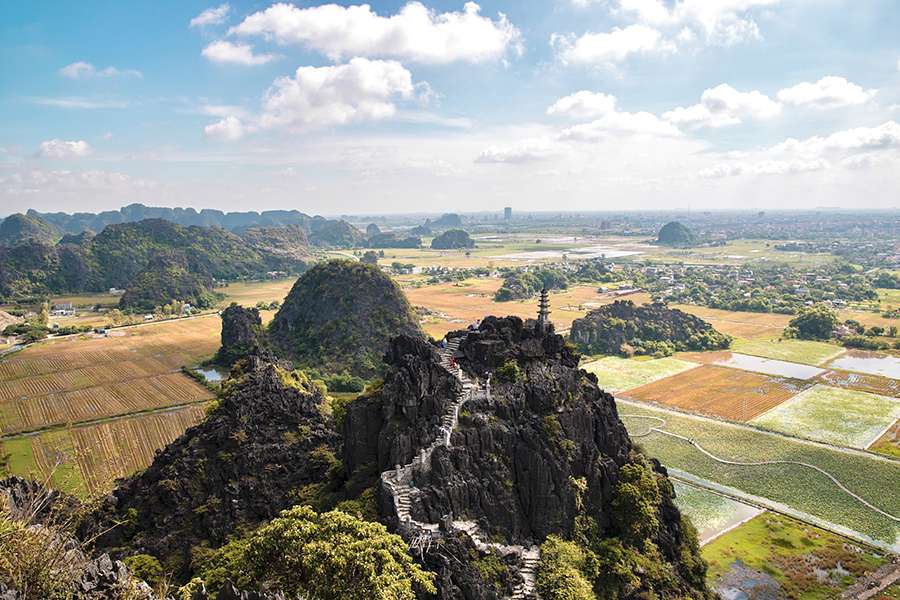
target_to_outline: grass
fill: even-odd
[[[673,307],[697,316],[707,321],[716,329],[737,338],[770,338],[779,336],[787,325],[791,317],[790,316],[771,313],[762,313],[731,311],[692,305],[673,305]]]
[[[871,510],[843,492],[824,476],[811,470],[795,465],[739,466],[721,464],[704,455],[685,441],[655,432],[636,438],[649,456],[657,457],[664,465],[687,472],[699,477],[783,504],[889,544],[896,544],[900,528],[896,522]],[[740,462],[777,460],[798,461],[815,465],[831,473],[850,489],[881,509],[893,515],[900,515],[900,498],[891,482],[900,481],[900,462],[879,459],[862,453],[844,451],[764,432],[748,427],[706,418],[680,414],[644,405],[619,401],[619,415],[648,415],[666,420],[666,430],[692,439],[717,456]],[[621,418],[633,436],[647,431],[652,421],[626,416]]]
[[[705,489],[682,483],[674,482],[676,494],[675,502],[681,512],[689,518],[698,531],[699,537],[702,544],[719,535],[724,531],[736,525],[745,519],[759,513],[760,509],[740,503]]]
[[[275,301],[282,302],[289,292],[296,281],[296,276],[282,279],[246,282],[234,282],[223,288],[216,290],[225,294],[225,298],[220,305],[224,307],[234,302],[244,306],[254,306],[260,301],[268,303]]]
[[[881,435],[887,427],[900,418],[900,399],[817,384],[752,421],[754,424],[778,431],[829,443],[857,448],[865,448]]]
[[[840,347],[826,342],[803,340],[760,339],[736,339],[731,349],[735,352],[768,358],[816,366],[821,365],[845,351]]]
[[[628,359],[612,356],[608,356],[582,364],[582,368],[596,375],[601,388],[614,392],[627,390],[641,386],[684,372],[697,366],[697,364],[671,357],[656,359]]]
[[[777,581],[786,597],[807,600],[822,600],[836,598],[856,580],[887,562],[887,558],[882,554],[825,531],[778,514],[766,512],[754,518],[706,545],[701,552],[709,567],[707,578],[714,589],[718,579],[730,570],[735,561],[740,561],[749,568],[768,574]]]

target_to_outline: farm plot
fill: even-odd
[[[701,552],[709,567],[707,578],[712,588],[724,598],[775,598],[830,599],[837,598],[850,586],[889,561],[883,554],[823,530],[781,515],[767,512],[752,519],[705,546]]]
[[[865,448],[884,433],[885,429],[900,418],[900,399],[826,386],[817,384],[753,420],[753,424],[780,432],[834,444],[857,448]]]
[[[840,369],[896,379],[900,379],[900,357],[892,356],[870,352],[866,352],[853,350],[829,362],[827,366]]]
[[[900,522],[877,511],[853,497],[820,472],[795,463],[800,462],[823,469],[836,478],[850,491],[881,511],[900,519],[900,496],[896,492],[900,476],[900,463],[853,450],[841,450],[732,423],[679,413],[619,399],[619,413],[630,433],[649,455],[657,458],[667,467],[678,469],[709,481],[767,499],[900,548]],[[786,461],[792,463],[754,466],[726,464],[720,460],[742,462]],[[717,460],[702,452],[694,444],[713,454]]]
[[[627,390],[678,374],[697,367],[696,363],[686,361],[670,357],[659,359],[628,359],[612,356],[608,356],[582,364],[583,369],[596,375],[600,387],[610,392],[615,392]]]
[[[768,313],[757,313],[722,310],[692,305],[673,305],[673,307],[697,316],[707,321],[715,328],[736,338],[764,338],[768,339],[779,336],[790,320],[790,316]]]
[[[682,409],[742,421],[752,419],[787,400],[811,385],[805,381],[757,373],[713,365],[705,365],[628,391],[627,397],[672,406]]]
[[[817,377],[818,381],[829,386],[900,398],[900,380],[874,375],[829,369]]]
[[[90,337],[68,338],[41,343],[0,361],[0,433],[7,434],[57,425],[86,421],[209,399],[213,395],[197,383],[177,372],[181,366],[193,364],[213,354],[218,346],[220,322],[217,316],[172,321],[116,330],[108,337]]]
[[[705,544],[731,528],[760,513],[761,509],[741,503],[704,489],[675,481],[674,486],[676,493],[675,503],[683,514],[687,515],[697,530],[701,545]]]
[[[803,380],[807,380],[823,373],[823,369],[802,364],[737,353],[731,353],[730,357],[726,360],[716,363],[720,365],[764,374]]]
[[[791,339],[785,340],[760,338],[750,339],[737,338],[731,348],[736,352],[765,358],[809,365],[821,365],[844,352],[843,348],[829,343],[813,341]]]
[[[871,451],[896,458],[900,458],[900,420],[898,420],[878,439],[868,448]]]
[[[191,426],[203,419],[204,408],[201,404],[137,416],[117,419],[101,423],[41,433],[33,436],[3,439],[0,448],[11,455],[10,468],[12,474],[35,477],[41,480],[49,479],[54,487],[76,493],[96,493],[106,491],[115,478],[128,475],[149,465],[158,449],[170,443]]]

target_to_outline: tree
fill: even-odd
[[[798,339],[822,340],[831,338],[834,329],[838,322],[836,312],[824,305],[815,305],[801,309],[798,315],[789,322],[789,332],[794,334]]]
[[[378,261],[378,256],[373,250],[367,250],[361,259],[361,263],[368,264],[376,265]]]
[[[200,570],[202,577],[213,590],[228,576],[241,587],[259,587],[263,582],[280,590],[292,599],[309,598],[332,600],[347,598],[370,598],[378,600],[415,600],[417,590],[435,594],[434,576],[414,563],[402,538],[388,532],[385,526],[379,523],[362,520],[339,511],[318,514],[309,506],[295,506],[245,538],[233,540],[204,560]]]

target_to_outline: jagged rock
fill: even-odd
[[[322,392],[301,374],[252,359],[236,366],[218,408],[158,454],[151,465],[144,471],[122,481],[84,526],[84,535],[98,534],[97,547],[117,556],[133,551],[156,556],[174,569],[178,578],[187,579],[192,547],[201,545],[220,546],[239,528],[249,528],[271,518],[296,503],[296,491],[304,485],[324,481],[329,465],[327,461],[309,458],[315,451],[333,453],[338,441],[329,418],[321,414]]]
[[[223,587],[219,592],[217,596],[217,600],[285,600],[285,596],[281,592],[251,591],[240,591],[231,581],[227,581]]]
[[[222,321],[221,346],[215,358],[216,363],[229,367],[239,360],[251,356],[267,356],[268,346],[265,336],[259,311],[255,307],[246,308],[234,303],[221,312]]]
[[[15,476],[0,480],[0,501],[4,504],[10,519],[24,520],[33,523],[44,524],[51,518],[64,518],[74,512],[79,507],[79,502],[75,497],[56,490],[49,490],[36,481]]]
[[[595,377],[577,368],[579,356],[560,337],[514,317],[500,318],[487,317],[476,331],[451,333],[457,360],[467,374],[481,378],[483,390],[491,376],[491,394],[475,394],[463,405],[449,445],[436,444],[426,467],[414,470],[407,490],[412,528],[399,519],[396,491],[389,485],[380,486],[379,508],[393,528],[411,537],[419,560],[437,573],[440,599],[478,600],[507,596],[523,582],[525,550],[543,542],[551,533],[569,539],[576,533],[576,517],[590,515],[601,538],[623,535],[622,524],[613,517],[617,484],[624,466],[641,460],[618,416],[614,399],[598,388]],[[358,465],[374,453],[380,470],[392,472],[394,465],[406,465],[435,440],[436,425],[459,391],[432,345],[403,337],[393,340],[385,361],[392,366],[382,388],[350,405],[345,423],[345,463]],[[658,509],[659,531],[651,541],[659,548],[661,558],[672,565],[675,583],[658,597],[675,599],[694,593],[698,599],[708,595],[692,565],[682,564],[684,552],[690,552],[668,482],[662,483]],[[485,581],[485,573],[497,570],[477,568],[490,549],[503,550],[508,573],[497,581]],[[432,534],[427,542],[415,543],[422,524],[439,524],[442,533]],[[665,481],[666,470],[653,461],[654,476]],[[505,369],[503,378],[496,371],[513,360],[519,369]],[[627,598],[638,598],[650,590],[635,589]],[[468,534],[479,540],[474,548],[464,543]]]

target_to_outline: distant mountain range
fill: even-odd
[[[307,230],[311,230],[331,221],[321,216],[310,216],[296,210],[280,210],[257,212],[225,212],[213,209],[203,209],[199,211],[192,208],[149,207],[135,202],[116,211],[106,211],[99,213],[43,213],[33,210],[27,211],[27,216],[39,218],[54,226],[64,233],[77,234],[86,231],[101,232],[106,225],[141,221],[148,219],[163,219],[184,226],[213,226],[238,231],[254,226],[277,227],[288,225],[298,225]]]

